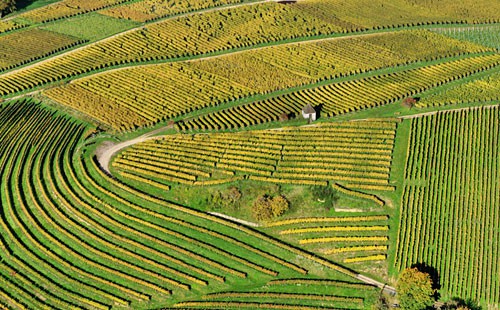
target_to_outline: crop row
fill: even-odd
[[[312,300],[331,301],[348,302],[352,302],[363,303],[363,298],[346,297],[330,295],[303,294],[289,293],[263,292],[221,292],[219,293],[213,293],[205,295],[201,298],[206,299],[212,299],[235,298],[269,298],[295,300]]]
[[[341,237],[324,237],[304,239],[299,240],[299,244],[310,244],[318,243],[341,242],[386,242],[390,239],[386,236],[343,236]]]
[[[211,309],[211,308],[218,309],[231,309],[238,308],[261,309],[273,309],[296,310],[316,310],[319,308],[316,306],[309,306],[293,304],[268,303],[262,302],[263,303],[255,302],[242,302],[220,301],[190,301],[186,302],[181,302],[174,305],[175,308],[194,308]],[[326,310],[338,310],[338,308],[325,307],[321,307],[321,309]]]
[[[338,217],[316,217],[296,218],[283,220],[272,222],[266,225],[266,227],[274,227],[279,226],[299,224],[306,223],[317,223],[340,222],[362,222],[383,221],[388,220],[388,216],[384,215],[376,215],[372,216],[360,216]]]
[[[153,186],[166,191],[170,190],[170,186],[164,184],[147,178],[130,173],[124,172],[122,172],[122,175],[127,178],[145,184]]]
[[[311,233],[335,232],[348,232],[371,231],[388,231],[390,227],[386,226],[335,226],[331,227],[318,227],[298,228],[285,230],[278,232],[282,235],[298,234]]]
[[[384,206],[385,202],[375,195],[368,194],[351,190],[342,186],[338,184],[333,184],[332,187],[340,192],[345,193],[345,194],[361,198],[370,200],[374,202],[378,205],[380,206]]]
[[[4,21],[0,21],[0,34],[6,32],[13,30],[23,28],[28,26],[25,24],[18,23],[14,21],[10,20],[2,20]]]
[[[387,256],[388,255],[379,254],[377,255],[365,256],[357,257],[347,258],[342,261],[345,263],[353,263],[360,262],[375,261],[379,261],[386,260]]]
[[[388,247],[387,245],[368,245],[366,246],[362,246],[346,247],[342,247],[326,250],[322,253],[329,255],[330,254],[334,254],[350,252],[356,252],[377,251],[387,251]]]
[[[369,288],[372,286],[362,283],[357,283],[338,281],[333,280],[301,279],[278,279],[276,280],[272,280],[267,283],[269,285],[287,285],[291,284],[300,285],[309,285],[314,286],[314,285],[342,287],[351,288],[355,288],[364,289]]]

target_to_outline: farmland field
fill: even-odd
[[[424,262],[441,270],[441,284],[446,294],[457,294],[466,298],[482,299],[485,303],[498,304],[499,300],[500,279],[498,268],[499,252],[498,245],[499,232],[497,225],[500,219],[499,211],[500,201],[499,139],[500,133],[500,111],[498,107],[485,108],[466,111],[443,113],[410,120],[411,124],[410,145],[408,150],[403,195],[401,202],[400,232],[397,244],[397,252],[394,264],[399,269],[413,263]]]
[[[174,0],[22,0],[0,3],[0,309],[255,309],[352,310],[412,309],[498,310],[500,306],[500,45],[500,1],[483,0],[351,0]]]

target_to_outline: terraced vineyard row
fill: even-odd
[[[85,40],[81,40],[73,37],[39,29],[33,28],[28,30],[13,33],[8,35],[0,36],[0,72],[9,69],[16,67],[50,55],[85,42]]]
[[[27,26],[26,24],[18,23],[20,22],[10,21],[0,21],[0,34],[6,32],[13,30],[22,28]]]
[[[117,130],[128,130],[138,126],[151,125],[159,120],[177,116],[182,113],[207,105],[211,102],[218,102],[230,99],[236,99],[251,93],[250,89],[226,79],[207,72],[193,70],[182,64],[175,63],[158,66],[151,66],[118,71],[88,79],[84,79],[66,86],[45,91],[45,95],[56,101],[85,112]],[[163,98],[169,98],[168,102]]]
[[[463,44],[426,31],[406,31],[401,33],[390,33],[356,38],[336,39],[317,42],[272,47],[199,61],[147,66],[115,71],[79,80],[65,86],[49,90],[44,93],[56,101],[75,108],[118,130],[153,124],[159,120],[174,117],[187,112],[209,106],[213,106],[254,94],[262,94],[323,79],[334,78],[386,67],[405,64],[416,61],[453,55],[485,51],[485,48],[470,44]],[[411,52],[396,43],[401,40],[412,40],[415,44]],[[197,87],[192,87],[195,80]]]
[[[279,131],[258,131],[234,134],[188,135],[169,136],[162,139],[152,140],[135,145],[121,154],[112,164],[119,174],[125,173],[147,178],[157,182],[172,184],[177,183],[199,185],[215,184],[233,181],[235,176],[245,176],[250,179],[269,182],[300,184],[325,184],[329,181],[339,181],[351,188],[386,190],[394,189],[388,184],[396,125],[396,121],[366,121],[337,123],[313,127],[283,129]]]
[[[335,83],[299,91],[248,104],[233,107],[206,114],[177,123],[176,128],[181,131],[194,130],[219,130],[244,127],[272,121],[278,121],[281,115],[285,114],[299,118],[302,108],[312,102],[323,116],[331,117],[337,115],[386,104],[414,95],[431,88],[498,66],[500,62],[500,54],[489,55],[470,58],[414,69],[344,82]]]
[[[358,27],[333,16],[327,17],[318,10],[324,4],[314,1],[301,1],[293,5],[285,5],[274,2],[244,6],[171,19],[124,34],[30,68],[2,76],[0,80],[0,95],[13,93],[106,67],[128,63],[190,56],[292,39],[300,37],[306,37],[337,33]],[[434,12],[443,20],[450,20],[447,16],[438,15],[446,11],[445,6]],[[349,11],[348,16],[356,15],[357,11]],[[474,5],[471,12],[480,6]],[[427,19],[420,17],[423,22]]]
[[[188,0],[180,2],[173,0],[166,1],[162,0],[145,0],[136,2],[103,10],[98,13],[117,18],[132,20],[140,22],[148,22],[168,16],[183,13],[214,7],[243,2],[246,0]]]
[[[498,101],[500,100],[500,72],[498,71],[490,74],[484,78],[478,79],[449,88],[438,93],[423,97],[416,105],[417,107],[439,106],[453,104]]]
[[[384,215],[366,216],[327,217],[319,218],[294,218],[268,223],[266,231],[273,234],[286,241],[299,246],[305,247],[310,251],[331,257],[335,261],[341,261],[344,263],[352,263],[369,261],[373,262],[386,260],[389,240],[388,234],[389,234],[388,216]]]
[[[276,46],[230,55],[193,62],[189,64],[198,69],[222,76],[251,88],[260,93],[266,93],[280,89],[288,88],[325,79],[335,78],[382,68],[392,67],[419,61],[426,61],[469,53],[479,53],[489,50],[476,44],[465,43],[423,30],[406,31],[391,32],[350,37],[341,37],[326,40]],[[408,49],[402,42],[412,41],[412,48]]]
[[[371,300],[376,292],[375,288],[370,285],[347,281],[338,281],[314,279],[296,278],[292,279],[273,280],[267,283],[266,286],[260,289],[251,291],[226,291],[204,295],[199,300],[193,301],[187,301],[175,304],[174,307],[181,308],[191,308],[202,307],[206,309],[214,308],[219,309],[239,307],[243,308],[290,309],[322,309],[334,307],[337,309],[366,309],[367,305],[366,300]]]
[[[418,262],[423,262],[437,269],[442,287],[441,294],[475,300],[487,309],[491,304],[493,309],[500,302],[500,273],[499,269],[500,233],[497,228],[500,221],[500,140],[500,106],[484,108],[454,112],[448,112],[409,120],[411,124],[411,132],[407,157],[404,191],[401,203],[401,212],[397,250],[394,265],[399,270]]]
[[[17,16],[35,23],[43,23],[64,18],[98,10],[111,6],[130,1],[132,0],[87,0],[83,1],[79,0],[64,0],[56,3],[23,13]]]
[[[154,198],[104,176],[90,158],[84,159],[74,155],[78,144],[91,132],[84,126],[30,102],[3,104],[0,108],[0,150],[1,181],[0,197],[2,204],[0,251],[0,277],[5,284],[0,289],[0,305],[16,308],[52,308],[57,309],[80,308],[107,309],[114,305],[129,306],[135,309],[198,296],[200,292],[209,293],[230,283],[257,283],[277,277],[295,277],[315,272],[287,260],[296,255],[303,255],[334,269],[332,276],[342,279],[351,273],[331,263],[301,252],[266,236],[215,217]]]

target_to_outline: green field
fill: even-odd
[[[59,33],[66,34],[91,41],[96,41],[138,26],[138,24],[130,21],[116,19],[94,13],[84,15],[57,21],[41,28],[44,29]]]

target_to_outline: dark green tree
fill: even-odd
[[[434,304],[435,298],[434,298],[436,291],[433,287],[433,282],[429,274],[418,270],[417,268],[407,268],[400,275],[397,285],[397,289],[400,305],[402,309],[413,310],[421,310],[429,308]]]
[[[312,185],[311,190],[313,197],[323,202],[325,208],[329,210],[335,206],[339,198],[337,191],[331,186],[327,185],[325,186],[313,186]]]
[[[4,13],[11,12],[15,10],[16,1],[14,0],[0,0],[0,18],[3,14]]]

